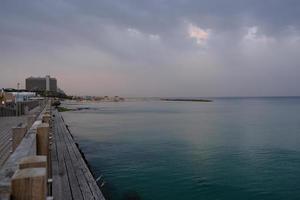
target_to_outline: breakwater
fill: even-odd
[[[163,98],[160,100],[164,101],[168,101],[181,102],[212,102],[212,100],[206,99],[195,99],[191,98],[193,99],[181,98]]]

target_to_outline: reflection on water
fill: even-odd
[[[216,199],[300,199],[300,193],[300,131],[300,98],[225,98],[215,100],[211,103],[187,102],[161,102],[157,101],[89,104],[81,105],[68,105],[74,108],[82,106],[92,108],[62,113],[65,118],[94,172],[97,176],[104,175],[99,182],[104,183],[103,188],[109,199]]]

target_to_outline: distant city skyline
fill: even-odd
[[[69,0],[42,1],[36,0],[5,0],[0,2],[0,87],[17,87],[17,83],[21,83],[21,88],[25,88],[25,78],[49,75],[58,79],[60,88],[70,95],[116,95],[128,97],[153,97],[158,96],[175,97],[260,96],[299,96],[300,72],[300,0],[223,0],[168,0],[139,1],[135,0],[89,0],[85,1]]]

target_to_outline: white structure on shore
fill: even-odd
[[[15,102],[24,102],[30,100],[31,98],[36,96],[36,93],[34,92],[12,92],[12,94],[15,98]]]

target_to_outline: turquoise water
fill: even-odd
[[[300,98],[224,98],[215,100],[211,103],[187,102],[162,102],[156,101],[67,105],[71,107],[82,107],[90,109],[62,113],[65,119],[78,142],[96,176],[103,176],[99,182],[105,184],[102,188],[108,199],[181,200],[203,199],[207,200],[240,199],[300,199]]]

